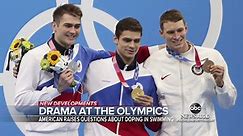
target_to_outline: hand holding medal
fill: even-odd
[[[210,70],[211,66],[215,65],[213,64],[215,63],[207,58],[202,66],[202,68],[205,72],[210,73]]]
[[[211,65],[210,67],[210,71],[209,72],[213,75],[215,82],[218,87],[223,87],[224,83],[223,76],[224,78],[224,67],[223,66],[215,65]]]
[[[131,95],[132,99],[136,100],[137,99],[139,95],[144,95],[144,91],[138,86],[139,87],[134,88],[131,93]]]
[[[212,74],[218,87],[223,87],[224,83],[223,79],[224,71],[224,67],[216,65],[215,65],[213,61],[212,61],[207,58],[202,67],[202,68],[205,72],[210,73]]]
[[[61,74],[63,72],[67,69],[70,69],[74,74],[77,70],[77,63],[70,61],[66,56],[60,55],[62,54],[58,51],[56,50],[52,50],[45,54],[40,63],[41,69],[46,71],[51,72],[55,71],[57,74]],[[77,83],[78,82],[74,80],[71,84],[70,87],[75,87]]]
[[[205,70],[206,73],[210,73],[211,66],[215,65],[214,64],[214,62],[210,60],[209,60],[207,57],[204,63],[204,64],[199,67],[195,67],[197,66],[195,64],[192,68],[193,73],[197,75],[201,75]]]
[[[153,97],[149,96],[144,94],[144,91],[141,89],[136,88],[132,91],[131,95],[135,103],[139,104],[141,106],[153,106]]]

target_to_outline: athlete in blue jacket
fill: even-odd
[[[145,69],[137,62],[136,55],[138,51],[142,34],[142,28],[140,24],[136,19],[130,18],[126,18],[119,21],[116,27],[114,42],[117,46],[117,50],[114,56],[110,58],[99,60],[93,61],[90,65],[86,75],[87,77],[84,85],[89,94],[89,99],[93,101],[97,101],[99,106],[158,106],[158,100],[156,92],[157,89],[154,82],[153,78],[149,72]],[[157,131],[160,127],[161,123],[128,122],[120,122],[116,123],[108,122],[103,122],[101,123],[86,123],[85,125],[84,134],[88,136],[93,136],[97,135],[102,136],[113,136],[117,135],[128,136],[147,136],[148,134],[145,128],[145,126],[154,131]],[[141,94],[136,97],[132,97],[133,92],[137,88],[142,89],[144,94],[145,95]]]

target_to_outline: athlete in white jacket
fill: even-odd
[[[82,14],[80,8],[75,6],[71,4],[65,4],[55,9],[53,16],[54,21],[53,24],[53,29],[54,33],[51,39],[46,43],[37,47],[30,51],[24,56],[20,66],[15,89],[16,93],[15,98],[15,105],[18,110],[23,112],[27,115],[37,114],[39,113],[34,112],[31,106],[38,106],[39,101],[81,101],[81,96],[80,92],[81,84],[79,83],[73,88],[69,86],[74,80],[81,82],[84,80],[86,72],[88,68],[89,63],[94,60],[99,58],[110,57],[109,53],[102,51],[95,51],[86,47],[83,47],[78,44],[75,44],[76,40],[79,35],[80,31],[80,26]],[[59,123],[53,122],[27,122],[26,127],[26,131],[25,135],[32,136],[77,136],[78,134],[79,123],[71,123],[63,122]],[[60,77],[54,75],[54,71],[53,73],[42,70],[40,65],[42,57],[51,50],[58,50],[62,55],[66,56],[71,60],[79,64],[78,69],[76,73],[74,73],[69,69],[64,70],[60,75]]]
[[[158,89],[159,101],[162,102],[168,106],[169,116],[174,118],[173,122],[163,122],[161,129],[158,135],[163,136],[216,136],[218,135],[216,123],[215,112],[212,98],[216,97],[219,104],[224,108],[229,108],[235,104],[236,96],[236,90],[229,77],[227,65],[220,53],[214,49],[212,49],[196,46],[186,40],[187,28],[184,18],[178,10],[169,10],[162,15],[160,19],[161,35],[166,40],[166,48],[159,51],[151,55],[147,60],[144,65],[152,74],[155,80]]]

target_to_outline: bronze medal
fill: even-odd
[[[202,66],[202,68],[205,72],[209,73],[210,71],[210,67],[215,64],[214,63],[214,62],[210,60],[209,61],[208,57]]]
[[[134,100],[140,95],[144,95],[144,91],[139,87],[137,87],[133,89],[131,93],[132,100],[133,98]]]

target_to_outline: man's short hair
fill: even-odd
[[[177,22],[181,20],[183,20],[183,23],[186,24],[185,21],[185,20],[181,12],[175,9],[170,9],[172,10],[169,10],[163,13],[160,17],[160,29],[163,30],[163,24],[169,22],[167,21],[173,22]]]
[[[125,32],[126,30],[136,32],[140,32],[142,37],[142,27],[139,21],[131,17],[126,17],[128,18],[125,18],[119,21],[116,26],[115,34],[118,39],[124,30]]]
[[[60,19],[64,14],[68,14],[71,15],[75,17],[78,17],[80,20],[82,16],[82,12],[80,8],[72,4],[65,4],[63,5],[62,5],[56,8],[54,12],[53,13],[53,21],[57,23],[61,22],[60,21]]]

